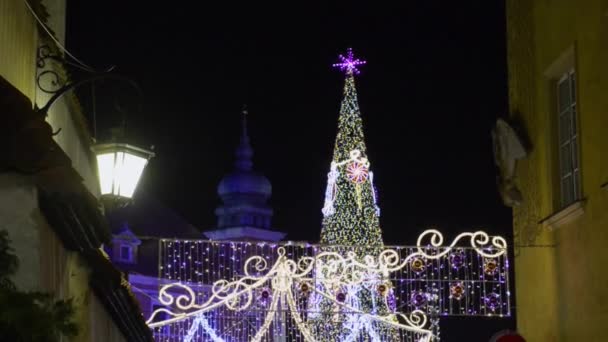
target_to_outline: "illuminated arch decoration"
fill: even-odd
[[[389,341],[392,336],[383,336],[379,326],[391,327],[419,342],[435,341],[429,322],[427,308],[438,306],[441,315],[463,315],[506,316],[510,314],[508,281],[507,244],[502,237],[491,237],[484,232],[463,233],[457,236],[450,245],[443,245],[443,237],[439,231],[432,229],[421,233],[415,247],[393,247],[384,249],[377,256],[367,255],[361,258],[355,246],[335,246],[287,243],[281,245],[250,242],[229,242],[165,240],[162,258],[176,262],[161,264],[161,274],[175,282],[162,286],[158,300],[168,308],[155,310],[147,322],[152,329],[187,323],[181,330],[187,332],[174,339],[165,336],[164,341],[195,342],[195,331],[202,331],[206,339],[216,342],[234,341],[237,333],[248,341],[258,342],[273,336],[297,336],[296,340],[309,342],[332,341],[323,331],[310,324],[312,318],[319,310],[314,306],[321,301],[331,303],[336,313],[345,318],[341,325],[345,329],[339,339],[343,341],[358,341],[363,334],[375,342]],[[374,314],[362,309],[357,294],[363,291],[372,291],[392,310],[386,315]],[[226,317],[230,315],[239,315],[235,322],[240,323],[250,319],[250,324],[231,328],[232,322],[213,322],[213,317]],[[409,312],[398,312],[396,308],[405,308],[413,293],[424,299],[425,305],[409,306]],[[457,269],[450,267],[455,250],[466,258],[467,264]],[[487,260],[492,260],[496,265],[491,276],[485,271]],[[436,291],[432,292],[430,283],[441,283]],[[468,247],[456,246],[461,241],[469,241]],[[208,255],[214,255],[222,263],[217,263]],[[462,307],[459,311],[449,311],[455,306]],[[413,269],[422,262],[426,267]],[[221,269],[224,278],[217,279]],[[157,319],[161,313],[166,315],[164,319]],[[208,264],[197,261],[209,259]],[[192,260],[190,267],[184,260]]]

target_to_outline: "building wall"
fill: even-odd
[[[514,208],[513,219],[516,249],[515,253],[516,309],[518,329],[530,341],[605,341],[608,337],[605,325],[608,320],[608,275],[603,270],[608,260],[608,255],[603,251],[608,243],[608,190],[602,187],[608,180],[608,69],[608,0],[506,0],[510,111],[514,117],[522,122],[531,144],[529,156],[518,164],[518,184],[524,196],[524,202],[520,207]],[[560,193],[558,167],[555,76],[569,64],[576,70],[579,147],[582,188],[581,210],[559,222],[554,219],[564,212],[557,199]]]
[[[34,20],[23,3],[23,1],[15,0],[2,0],[0,3],[0,74],[3,77],[31,99],[35,97],[35,76],[36,54],[38,36]]]
[[[67,251],[39,210],[36,188],[30,177],[12,173],[0,173],[0,229],[7,230],[20,263],[20,268],[14,280],[19,288],[25,290],[38,290],[53,293],[59,299],[73,298],[76,310],[75,318],[81,333],[73,341],[124,341],[122,334],[96,298],[89,286],[89,270],[78,253]],[[36,84],[37,67],[36,62],[37,47],[42,42],[33,17],[22,0],[0,0],[0,75],[12,84],[33,102],[42,107],[51,95],[41,93]],[[99,192],[94,169],[95,165],[90,150],[90,138],[85,129],[84,120],[75,101],[67,97],[51,108],[47,120],[55,130],[62,129],[55,139],[59,145],[71,159],[74,167],[84,179],[85,184],[90,192],[96,196]],[[49,24],[54,31],[61,34],[60,40],[64,41],[65,23],[65,1],[51,1]]]
[[[91,149],[91,135],[77,99],[71,91],[55,103],[49,110],[47,121],[54,130],[62,129],[54,138],[57,143],[70,158],[73,166],[83,178],[83,182],[89,191],[98,198],[100,193],[95,168],[95,163]],[[66,18],[66,0],[44,0],[43,2],[49,14],[47,24],[55,34],[56,39],[65,46]],[[37,89],[35,100],[39,107],[45,106],[51,95]],[[41,82],[46,87],[53,89],[49,84],[51,77],[41,78]],[[58,65],[53,63],[48,63],[47,69],[52,68],[61,72]]]

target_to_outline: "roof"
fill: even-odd
[[[168,238],[200,238],[202,233],[172,209],[168,207],[151,194],[139,192],[134,199],[132,204],[125,207],[116,209],[108,214],[108,219],[112,234],[119,234],[124,228],[126,222],[130,231],[134,233],[137,237]]]

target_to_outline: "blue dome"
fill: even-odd
[[[244,204],[250,199],[257,203],[261,200],[265,202],[271,196],[271,183],[266,177],[252,170],[253,163],[252,162],[253,152],[247,132],[246,116],[244,112],[242,124],[242,133],[240,143],[236,150],[235,170],[223,178],[218,185],[218,194],[225,202],[230,199],[232,203],[236,200]]]
[[[253,195],[257,195],[267,199],[271,196],[272,187],[270,181],[264,176],[248,170],[237,170],[225,176],[220,182],[218,186],[218,193],[220,197],[224,198],[240,194]]]

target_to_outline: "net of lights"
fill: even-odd
[[[402,341],[434,342],[428,317],[439,315],[486,316],[510,316],[510,306],[506,241],[499,237],[491,237],[482,231],[460,234],[448,245],[443,245],[443,236],[436,230],[427,230],[419,236],[416,247],[396,246],[384,248],[377,256],[369,255],[361,258],[356,246],[321,245],[287,242],[281,244],[246,242],[221,242],[198,240],[161,240],[160,276],[170,283],[161,288],[158,299],[165,307],[154,312],[148,321],[158,341],[260,341],[282,336],[291,341],[334,341],[336,336],[314,322],[314,317],[322,312],[317,303],[330,302],[341,327],[340,341],[360,341],[364,335],[372,341],[391,341],[396,331]],[[371,298],[383,301],[372,305],[388,308],[386,313],[361,308],[360,292],[372,293]]]

